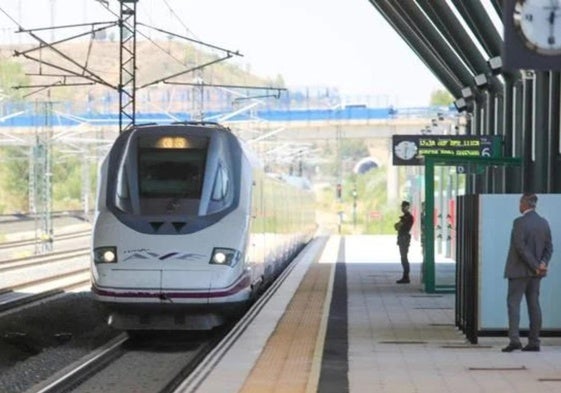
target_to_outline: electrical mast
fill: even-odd
[[[120,16],[119,20],[120,40],[120,50],[119,54],[120,64],[120,70],[119,74],[120,78],[118,89],[119,95],[119,131],[121,132],[135,124],[136,68],[136,8],[138,0],[120,0]]]

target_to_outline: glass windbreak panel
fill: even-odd
[[[140,147],[138,153],[138,177],[140,198],[181,198],[200,199],[202,188],[206,155],[206,149],[194,148],[180,148]]]

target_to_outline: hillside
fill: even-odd
[[[59,44],[56,48],[62,55],[49,48],[37,49],[37,45],[9,46],[0,47],[0,86],[7,95],[23,97],[36,101],[47,100],[49,93],[52,101],[70,101],[98,106],[105,102],[117,100],[117,91],[109,86],[117,86],[119,82],[119,46],[116,42],[96,40]],[[210,54],[197,49],[191,44],[172,40],[158,41],[138,40],[137,45],[136,72],[137,100],[137,110],[147,109],[155,103],[164,101],[169,102],[171,97],[181,97],[183,101],[193,99],[194,87],[190,86],[160,83],[146,87],[142,86],[203,65],[224,57],[224,53]],[[229,59],[218,62],[201,70],[186,73],[168,80],[174,82],[191,83],[202,80],[205,84],[215,84],[283,87],[282,77],[277,77],[275,81],[254,75],[238,66],[241,57],[234,56]],[[205,100],[211,103],[221,97],[224,102],[232,92],[219,91],[215,88],[205,87]],[[66,86],[59,86],[48,89],[40,87],[59,83]],[[32,88],[12,89],[17,85],[37,86]],[[92,76],[90,78],[71,76],[71,72],[79,75]],[[102,83],[92,83],[91,78],[98,78]],[[25,55],[14,56],[14,50]],[[42,63],[32,59],[41,59]],[[174,110],[168,106],[167,110]]]

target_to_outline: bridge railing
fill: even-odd
[[[437,116],[449,117],[457,114],[456,108],[444,107],[413,107],[405,108],[383,107],[373,108],[360,105],[353,105],[339,108],[301,109],[275,109],[249,110],[232,115],[227,111],[204,111],[204,119],[220,120],[221,116],[228,116],[228,121],[249,121],[258,119],[263,121],[280,122],[296,121],[300,122],[329,121],[381,120],[415,118],[433,118]],[[47,105],[39,105],[32,103],[7,103],[1,106],[0,121],[0,127],[40,127],[48,125],[53,126],[74,126],[86,123],[91,125],[106,126],[119,125],[119,114],[114,112],[102,112],[90,111],[74,112],[72,106],[64,102],[60,102]],[[193,120],[193,116],[189,111],[165,112],[136,112],[136,122],[141,123],[183,121]]]

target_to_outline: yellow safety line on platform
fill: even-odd
[[[279,323],[269,338],[266,345],[242,387],[239,393],[290,393],[314,391],[317,386],[320,368],[327,320],[334,267],[334,263],[323,263],[319,261],[311,264]]]
[[[331,266],[330,276],[329,278],[328,287],[323,306],[323,313],[319,331],[316,342],[316,346],[314,352],[312,366],[308,380],[306,391],[306,393],[316,393],[321,370],[322,357],[324,349],[326,333],[333,290],[333,286],[335,271],[335,260],[328,266]],[[321,259],[319,263],[322,263]]]

